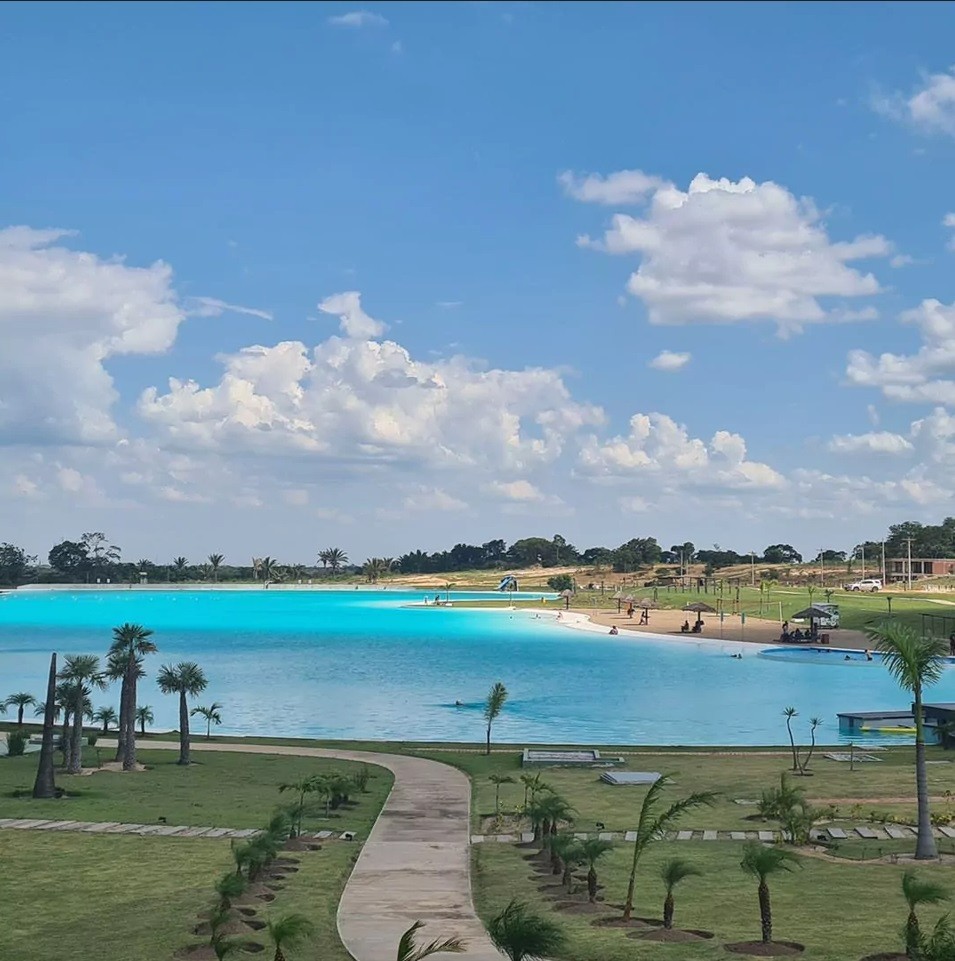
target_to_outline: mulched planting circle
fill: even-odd
[[[241,949],[244,953],[257,954],[262,952],[265,950],[264,945],[254,941],[247,941],[240,944]]]
[[[598,927],[638,929],[642,928],[647,929],[654,927],[644,920],[637,918],[631,918],[630,921],[626,921],[620,916],[614,916],[594,919],[591,924]]]
[[[904,953],[898,952],[883,952],[869,955],[860,960],[863,961],[908,961],[908,957]]]
[[[175,952],[174,957],[178,959],[188,959],[188,961],[216,961],[216,955],[212,947],[206,944],[193,945],[179,949]]]
[[[607,906],[599,903],[592,903],[588,901],[560,901],[554,904],[555,910],[568,914],[577,915],[592,914],[605,911]]]
[[[760,941],[745,941],[723,945],[727,950],[733,953],[758,957],[779,957],[800,955],[805,949],[804,945],[796,942],[780,941],[774,941],[767,943]]]
[[[707,941],[714,938],[714,933],[709,931],[697,930],[667,929],[660,927],[645,931],[635,931],[627,934],[627,938],[664,943],[681,943]]]

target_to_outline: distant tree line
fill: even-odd
[[[742,564],[795,565],[803,563],[804,557],[789,543],[770,544],[760,553],[741,553],[715,545],[709,549],[699,549],[690,541],[664,548],[652,537],[635,537],[618,546],[578,548],[561,535],[522,538],[509,545],[501,538],[475,545],[459,543],[450,549],[431,553],[418,549],[394,558],[370,558],[362,564],[352,564],[343,549],[332,547],[318,551],[315,564],[281,564],[273,557],[251,558],[249,564],[226,564],[224,554],[214,552],[197,564],[181,555],[164,564],[145,558],[132,563],[122,560],[120,549],[102,532],[86,532],[76,541],[65,540],[50,548],[45,566],[19,546],[0,542],[0,585],[17,585],[30,582],[65,583],[138,582],[144,574],[149,582],[211,582],[300,580],[304,578],[350,576],[359,573],[374,581],[392,571],[404,574],[444,574],[467,570],[504,570],[508,568],[583,566],[627,574],[658,565],[674,565],[684,573],[690,564],[703,565],[709,571]],[[884,540],[866,540],[848,551],[825,547],[808,560],[815,563],[851,565],[864,557],[874,567],[884,547],[886,557],[905,557],[910,539],[912,557],[955,557],[955,517],[947,517],[937,526],[908,521],[890,526]]]

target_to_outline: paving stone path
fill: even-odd
[[[666,835],[666,840],[678,842],[697,841],[737,841],[758,840],[769,843],[779,840],[782,836],[780,831],[768,830],[750,830],[744,831],[699,829],[671,832]],[[915,829],[910,826],[862,826],[850,828],[818,828],[813,831],[814,836],[824,835],[832,840],[860,839],[865,840],[907,839],[915,837]],[[471,835],[471,844],[529,842],[534,840],[532,833],[524,833],[518,836],[512,834],[490,835]],[[634,842],[637,836],[635,831],[621,832],[577,832],[574,836],[581,840],[598,837],[603,840]],[[936,838],[955,839],[955,827],[934,827],[933,832]]]
[[[116,822],[89,822],[81,821],[2,818],[0,822],[0,829],[79,832],[88,833],[131,834],[146,836],[224,839],[242,839],[251,837],[259,833],[259,829],[243,829],[202,826],[155,824],[148,825]],[[355,832],[327,831],[304,833],[300,837],[309,840],[354,840]]]

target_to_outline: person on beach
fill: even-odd
[[[690,625],[688,620],[685,620],[681,628],[681,633],[690,633]]]
[[[612,625],[610,629],[609,634],[612,635],[618,635],[619,631],[616,625]]]
[[[868,649],[867,648],[864,652],[867,661],[873,661],[873,657]]]
[[[632,619],[634,611],[634,607],[632,603],[628,604],[627,612],[628,618]]]

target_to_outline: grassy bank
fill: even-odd
[[[38,756],[33,754],[17,758],[0,758],[0,817],[36,817],[96,821],[122,821],[149,825],[164,817],[168,824],[246,828],[260,827],[278,805],[290,803],[291,795],[279,793],[279,786],[312,774],[339,772],[351,777],[363,766],[351,762],[269,755],[206,752],[194,754],[194,763],[186,768],[176,765],[177,751],[141,751],[140,758],[148,769],[137,773],[102,772],[79,776],[57,775],[57,784],[67,793],[64,799],[36,802],[30,797]],[[322,806],[314,804],[305,823],[306,828],[352,830],[365,838],[394,780],[389,771],[371,766],[367,795],[356,794],[357,805],[331,812],[326,820]],[[88,748],[86,761],[95,763]],[[112,751],[103,752],[102,756],[112,758]]]

